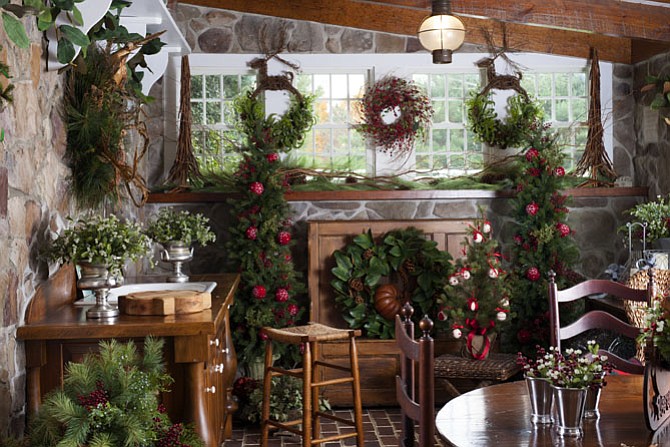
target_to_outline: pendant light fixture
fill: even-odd
[[[461,20],[451,14],[451,0],[432,0],[432,12],[430,16],[423,20],[418,31],[418,37],[421,44],[426,50],[432,52],[433,58],[433,63],[438,64],[452,63],[452,52],[458,49],[464,41],[465,35],[465,29]]]

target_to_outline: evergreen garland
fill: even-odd
[[[172,379],[165,371],[162,352],[164,340],[147,337],[141,356],[133,342],[120,343],[115,340],[101,341],[99,354],[87,354],[81,363],[68,363],[62,391],[56,390],[47,395],[36,417],[30,424],[30,444],[35,447],[62,446],[116,447],[121,446],[173,447],[202,446],[202,442],[192,430],[180,424],[172,424],[158,400],[158,392],[167,391]]]
[[[265,336],[260,329],[264,326],[279,327],[291,326],[299,321],[304,313],[304,303],[299,303],[297,298],[305,288],[294,268],[291,252],[292,247],[290,208],[283,195],[290,186],[281,169],[280,153],[287,152],[301,144],[305,134],[315,122],[312,110],[313,97],[291,97],[288,111],[282,116],[273,115],[265,116],[263,102],[250,94],[243,94],[234,104],[239,117],[239,128],[245,139],[237,149],[243,158],[235,174],[237,197],[230,201],[232,212],[238,223],[230,228],[231,239],[227,246],[231,260],[240,271],[241,277],[235,304],[231,309],[231,317],[233,328],[233,339],[241,366],[247,366],[251,361],[263,358]],[[281,362],[292,366],[300,357],[295,347],[277,346],[276,353],[282,357]]]
[[[512,330],[507,334],[506,345],[513,352],[521,351],[530,353],[538,344],[547,348],[549,343],[548,288],[548,274],[551,269],[556,273],[556,281],[560,289],[579,281],[581,277],[572,269],[579,257],[579,251],[572,237],[574,231],[566,224],[568,197],[559,191],[564,187],[565,170],[561,165],[564,155],[557,144],[557,135],[549,130],[549,126],[532,126],[526,149],[520,157],[521,168],[517,180],[517,193],[512,205],[517,226],[514,237],[513,256],[511,311],[515,316],[512,320]],[[568,317],[570,312],[566,309]]]

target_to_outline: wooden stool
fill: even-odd
[[[305,447],[352,437],[357,437],[357,447],[364,447],[364,441],[358,360],[355,338],[361,334],[360,330],[338,329],[315,323],[306,325],[278,329],[267,327],[263,328],[264,333],[269,337],[266,343],[264,382],[263,386],[262,429],[261,446],[268,446],[269,431],[271,426],[285,430],[301,436]],[[272,378],[281,375],[287,375],[303,379],[303,410],[302,419],[282,422],[270,419],[270,402]],[[354,420],[343,419],[337,416],[319,411],[319,387],[348,382],[352,384],[354,412]],[[272,366],[273,341],[292,344],[303,344],[303,368],[288,370]],[[350,368],[317,360],[318,356],[319,343],[349,338]],[[320,438],[320,417],[322,417],[355,427],[355,432]],[[319,367],[326,367],[348,372],[348,376],[321,382],[317,381]],[[302,423],[302,430],[298,427]]]

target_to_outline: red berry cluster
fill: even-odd
[[[88,411],[98,408],[107,404],[109,400],[108,392],[104,388],[104,384],[100,381],[96,381],[96,389],[87,395],[78,395],[77,398],[80,404]]]
[[[166,430],[159,430],[158,437],[156,444],[156,447],[189,447],[188,444],[182,443],[180,439],[184,429],[183,425],[180,423],[178,423],[173,425]]]

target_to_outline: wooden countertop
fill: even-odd
[[[87,306],[73,306],[74,297],[61,296],[65,294],[72,294],[71,276],[69,272],[61,278],[54,279],[63,283],[60,287],[45,287],[56,290],[57,297],[50,297],[49,293],[37,294],[26,312],[26,323],[17,329],[17,338],[25,340],[72,339],[108,338],[115,337],[143,337],[149,334],[156,336],[184,336],[202,334],[213,334],[224,313],[220,311],[223,306],[228,306],[232,303],[234,292],[239,281],[239,275],[230,273],[216,274],[192,275],[192,281],[216,281],[217,286],[212,293],[212,305],[211,309],[196,313],[180,315],[156,316],[145,316],[121,315],[112,319],[94,319],[86,318]],[[42,302],[53,298],[51,305]]]

